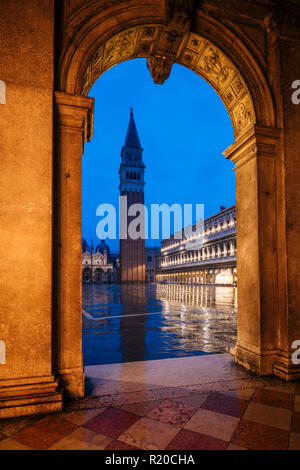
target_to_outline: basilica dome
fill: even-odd
[[[108,245],[106,244],[104,240],[100,240],[102,241],[96,246],[96,252],[99,252],[103,254],[106,249],[107,255],[111,254],[110,253],[110,249]]]

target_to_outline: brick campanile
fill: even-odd
[[[120,224],[127,235],[127,239],[120,237],[120,278],[121,282],[145,282],[145,249],[144,228],[144,213],[143,206],[140,207],[140,211],[137,211],[138,206],[132,207],[135,204],[144,204],[144,176],[145,166],[142,160],[142,154],[143,152],[137,131],[133,115],[133,111],[131,107],[130,112],[130,118],[128,128],[124,145],[121,151],[121,162],[119,171],[120,179],[120,196],[127,196],[127,208],[120,207]],[[137,225],[138,238],[133,238],[128,231],[131,222],[137,218],[143,222]],[[131,207],[135,215],[129,215]]]

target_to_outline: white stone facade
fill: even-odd
[[[86,251],[82,253],[82,280],[85,282],[101,283],[104,282],[115,282],[115,271],[113,263],[108,263],[107,256],[107,252],[102,253],[97,251],[94,253],[90,253],[86,248]]]
[[[161,241],[161,253],[157,281],[166,283],[212,284],[225,285],[235,285],[237,281],[236,262],[236,210],[235,206],[223,209],[218,213],[191,227],[186,230],[181,239],[176,239],[176,234],[168,239]]]

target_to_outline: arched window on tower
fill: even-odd
[[[140,180],[141,178],[141,176],[139,172],[137,175],[137,179]]]
[[[126,179],[129,179],[129,174],[130,173],[126,172]]]

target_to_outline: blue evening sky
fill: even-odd
[[[95,98],[95,109],[93,137],[90,143],[85,144],[85,152],[83,156],[83,220],[82,231],[89,244],[92,237],[95,246],[99,241],[96,234],[96,226],[100,219],[95,213],[99,204],[106,203],[114,204],[118,213],[120,151],[125,139],[129,119],[130,107],[133,107],[134,117],[143,149],[143,159],[146,166],[145,175],[145,203],[150,210],[150,204],[204,204],[204,217],[208,217],[219,211],[220,205],[227,207],[235,203],[235,186],[233,164],[221,154],[234,140],[231,122],[227,111],[220,98],[210,85],[195,73],[179,65],[174,65],[169,78],[164,85],[154,85],[147,68],[145,59],[137,59],[124,62],[105,72],[96,82],[88,95]],[[109,240],[108,243],[113,251],[119,252],[119,240]],[[159,240],[146,240],[146,246],[160,246]]]

